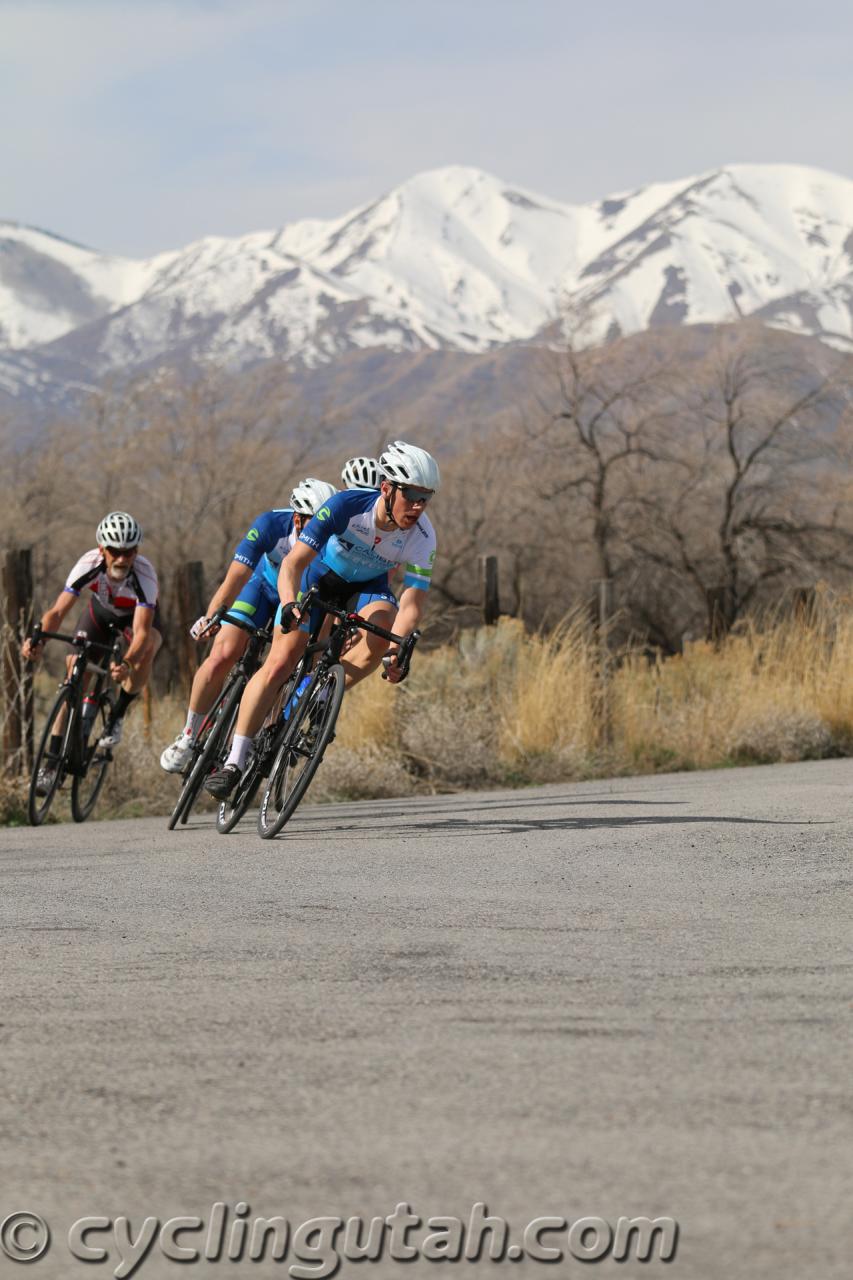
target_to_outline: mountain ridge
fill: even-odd
[[[8,397],[63,399],[70,384],[63,370],[73,369],[76,387],[158,364],[214,361],[236,370],[273,358],[315,368],[357,350],[488,352],[516,344],[548,345],[564,317],[591,343],[658,327],[725,323],[752,316],[769,325],[853,351],[853,180],[803,166],[734,164],[679,180],[653,183],[582,205],[569,205],[461,164],[427,171],[333,220],[303,219],[285,226],[235,237],[205,236],[187,246],[139,260],[101,253],[49,232],[0,220],[0,387]]]

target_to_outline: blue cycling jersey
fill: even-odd
[[[258,516],[235,550],[234,560],[261,573],[275,587],[281,562],[295,544],[296,538],[292,508],[270,510]]]
[[[401,563],[405,566],[403,587],[414,587],[424,590],[429,588],[436,551],[436,539],[432,525],[424,514],[410,530],[395,528],[387,532],[376,525],[376,512],[381,511],[383,499],[374,491],[351,490],[337,493],[322,506],[305,526],[298,540],[318,552],[320,561],[348,582],[363,582],[389,572]]]

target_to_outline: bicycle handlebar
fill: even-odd
[[[79,649],[89,648],[111,654],[117,664],[122,658],[121,644],[118,631],[111,645],[91,640],[86,635],[71,635],[43,630],[40,624],[35,624],[30,635],[30,641],[32,645],[38,645],[49,639],[59,640]]]
[[[393,665],[401,669],[402,673],[401,680],[407,675],[410,667],[412,653],[422,633],[418,630],[414,630],[400,642],[396,655],[385,655],[382,660],[384,669],[382,673],[383,679],[388,679],[388,669]]]
[[[421,635],[420,630],[415,630],[406,636],[402,636],[369,621],[356,612],[347,611],[319,598],[318,586],[310,588],[298,605],[302,618],[313,607],[317,607],[347,625],[370,632],[397,645],[398,649],[395,655],[386,655],[382,662],[385,668],[382,673],[383,678],[387,680],[387,668],[393,664],[402,670],[404,679],[408,672],[413,651]],[[315,651],[325,646],[325,642],[317,642],[308,646],[308,652]]]

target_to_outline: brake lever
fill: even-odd
[[[388,680],[387,672],[392,666],[396,665],[400,667],[402,672],[400,683],[406,678],[409,672],[412,652],[421,634],[419,630],[415,630],[406,637],[394,655],[387,654],[382,658],[383,667],[382,678]]]

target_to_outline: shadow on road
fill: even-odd
[[[325,837],[336,833],[375,839],[375,827],[370,827],[370,816],[383,823],[400,822],[395,834],[402,839],[411,836],[469,836],[477,834],[520,834],[560,830],[574,831],[679,825],[721,825],[802,826],[802,820],[779,820],[718,815],[685,814],[677,815],[653,813],[625,815],[613,814],[582,817],[568,812],[548,816],[530,815],[515,816],[520,808],[533,807],[539,811],[548,807],[566,810],[571,807],[592,805],[651,808],[683,806],[684,801],[615,800],[611,795],[604,799],[525,801],[503,800],[464,805],[453,804],[451,812],[442,812],[435,802],[421,806],[406,804],[393,808],[386,802],[371,815],[360,804],[357,813],[342,814],[338,805],[333,812],[319,810],[297,814],[293,821],[294,832],[321,831]],[[499,809],[509,810],[512,815],[498,816]]]

